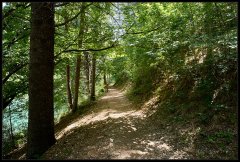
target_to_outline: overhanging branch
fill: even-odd
[[[64,2],[60,3],[56,3],[55,6],[55,7],[59,7],[64,6],[69,4],[71,2]]]
[[[158,27],[157,28],[145,31],[135,32],[126,32],[126,34],[144,34],[152,32],[157,30],[161,27],[160,26]]]
[[[64,22],[59,24],[55,24],[55,27],[63,26],[64,25],[75,19],[80,15],[81,11],[79,12],[73,17],[69,19]],[[93,2],[89,4],[84,7],[85,10],[88,6],[89,6],[93,4]]]
[[[65,21],[64,23],[56,24],[55,27],[63,26],[64,25],[75,19],[80,15],[81,11],[79,12],[73,17]]]
[[[3,20],[7,17],[11,15],[12,14],[14,14],[12,13],[20,7],[23,7],[25,9],[29,7],[30,7],[30,3],[25,3],[27,4],[23,3],[25,4],[17,4],[15,8],[12,8],[8,10],[4,15],[3,13],[2,20]]]
[[[16,73],[16,72],[20,70],[27,65],[28,65],[28,63],[24,63],[19,65],[16,67],[16,68],[9,72],[7,76],[2,80],[2,84],[5,84],[6,82],[10,77],[11,76]]]
[[[110,46],[105,48],[97,49],[79,49],[81,50],[77,49],[73,49],[62,51],[63,53],[72,52],[77,52],[90,51],[101,51],[106,50],[117,46],[113,44],[113,45]]]

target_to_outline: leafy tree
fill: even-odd
[[[229,113],[236,111],[237,94],[236,90],[237,86],[237,3],[227,2],[205,2],[189,3],[185,2],[171,3],[162,2],[154,3],[147,3],[134,2],[130,3],[94,2],[56,2],[54,6],[54,55],[52,59],[54,63],[53,79],[54,123],[59,122],[62,116],[72,111],[77,112],[83,103],[90,101],[107,91],[108,85],[112,84],[119,85],[130,83],[129,94],[133,97],[141,99],[136,102],[142,102],[155,94],[159,95],[159,100],[169,113],[182,112],[192,112],[209,114],[206,116],[198,116],[199,120],[207,124],[215,113],[227,109]],[[3,8],[2,26],[3,30],[3,66],[2,75],[3,87],[4,149],[11,140],[8,136],[10,128],[9,119],[9,111],[11,115],[14,141],[18,141],[17,135],[24,131],[27,126],[19,127],[19,132],[14,132],[18,127],[13,123],[20,123],[26,126],[27,120],[16,116],[26,116],[28,111],[28,91],[30,87],[28,79],[29,75],[29,62],[30,34],[34,28],[30,27],[31,10],[30,3],[24,2],[6,2]],[[5,108],[11,105],[11,111]]]

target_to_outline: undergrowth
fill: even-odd
[[[236,159],[237,155],[237,88],[236,71],[232,69],[221,73],[217,70],[215,66],[206,61],[201,65],[197,64],[188,69],[180,69],[179,72],[172,74],[171,77],[165,78],[161,80],[157,84],[153,84],[155,79],[144,76],[140,77],[144,80],[133,83],[132,88],[128,90],[127,95],[130,100],[137,104],[143,104],[154,95],[158,95],[158,101],[156,104],[158,107],[156,112],[150,117],[159,121],[159,124],[169,124],[177,126],[186,126],[191,124],[202,129],[201,130],[195,140],[196,145],[198,144],[203,145],[211,150],[215,150],[217,152],[214,156],[209,154],[207,149],[204,153],[200,152],[195,156],[202,159],[202,154],[206,155],[206,157],[219,159],[224,158],[228,159],[228,153],[230,159]],[[217,59],[215,64],[222,64]],[[222,158],[220,155],[221,153],[225,154]],[[200,148],[200,146],[196,146],[196,148]]]

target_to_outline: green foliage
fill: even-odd
[[[223,120],[229,123],[236,123],[236,117],[232,115],[236,112],[237,94],[237,3],[225,2],[189,3],[185,2],[177,3],[167,3],[163,2],[155,3],[111,3],[83,2],[87,6],[82,49],[99,49],[113,45],[117,47],[101,51],[89,51],[89,61],[94,53],[97,59],[96,80],[96,93],[99,97],[104,94],[103,75],[106,71],[108,84],[122,85],[128,82],[131,86],[129,93],[130,98],[138,102],[142,102],[154,94],[159,96],[159,102],[167,114],[177,115],[173,120],[177,122],[184,122],[183,114],[187,114],[201,123],[207,125],[213,120],[213,116],[228,112],[228,118],[219,120]],[[21,138],[26,137],[25,133],[20,136],[21,132],[27,128],[27,115],[28,99],[27,95],[28,81],[28,70],[30,39],[30,7],[28,2],[6,2],[3,8],[3,57],[2,76],[6,81],[3,85],[3,101],[9,101],[14,96],[10,103],[13,117],[13,128],[20,130],[14,132],[17,141],[21,142]],[[66,65],[70,66],[71,89],[74,93],[74,84],[76,60],[76,56],[80,54],[78,44],[80,19],[78,15],[69,22],[55,28],[55,39],[54,50],[55,54],[54,81],[54,107],[56,124],[65,115],[69,113],[67,102],[66,81]],[[77,15],[82,3],[72,3],[55,8],[55,24],[58,25],[63,23]],[[79,100],[80,107],[88,102],[88,96],[84,66],[81,67],[80,78]],[[3,129],[4,141],[8,141],[9,119],[9,112],[6,108],[3,112]],[[209,139],[213,141],[219,138],[231,138],[225,135],[211,135]],[[82,56],[82,65],[85,60]]]
[[[212,133],[201,132],[200,134],[205,141],[212,144],[217,144],[215,145],[222,147],[222,149],[225,145],[233,142],[234,134],[229,130],[222,130]]]
[[[31,10],[30,3],[22,2],[10,2],[4,3],[3,12],[3,69],[2,71],[3,77],[6,81],[3,86],[3,101],[11,105],[12,109],[12,119],[15,141],[17,143],[22,143],[27,134],[22,135],[21,132],[27,128],[27,120],[28,96],[25,95],[28,93],[28,72],[29,52],[30,42],[29,38],[31,29],[30,28],[30,12]],[[55,64],[54,71],[54,115],[55,123],[59,122],[61,117],[69,113],[69,109],[67,104],[66,81],[66,65],[70,64],[70,69],[71,87],[73,93],[74,91],[73,81],[75,76],[75,65],[77,53],[75,52],[65,52],[66,50],[73,49],[82,50],[78,48],[77,40],[79,35],[79,30],[80,20],[78,16],[79,10],[81,3],[71,3],[67,5],[55,8],[55,40],[54,49],[55,55],[54,60]],[[99,49],[103,47],[107,47],[112,45],[113,29],[109,19],[113,14],[112,7],[109,3],[99,3],[85,2],[87,7],[86,10],[87,15],[86,22],[86,27],[84,35],[83,45],[82,49]],[[110,72],[110,61],[103,62],[102,56],[107,54],[96,51],[97,58],[96,81],[96,95],[99,96],[103,94],[103,85],[102,81],[103,69],[108,69],[108,76]],[[85,75],[84,68],[81,66],[80,96],[79,94],[80,100],[79,104],[83,104],[88,101],[88,95],[86,91]],[[9,127],[9,121],[7,108],[4,109],[4,118],[3,122],[5,127],[3,133],[5,138],[3,138],[4,144],[4,148],[7,148]],[[3,150],[7,153],[12,148]],[[21,100],[23,96],[26,96],[25,100]],[[68,23],[63,24],[63,23],[71,19]],[[90,62],[92,53],[90,52]]]
[[[115,84],[118,85],[119,85],[127,81],[129,78],[130,77],[128,72],[125,68],[127,63],[127,58],[124,56],[120,57],[117,57],[112,60],[111,66],[113,67],[112,71],[113,77],[115,81]]]

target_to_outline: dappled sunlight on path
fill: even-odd
[[[85,117],[80,117],[73,122],[61,131],[57,133],[57,137],[55,138],[59,139],[64,135],[68,134],[73,129],[80,127],[84,125],[88,125],[88,124],[105,120],[109,118],[117,119],[118,118],[122,118],[122,117],[126,118],[130,116],[135,117],[142,118],[146,116],[142,111],[143,110],[136,110],[132,104],[127,100],[123,93],[120,92],[115,89],[109,89],[109,91],[105,96],[100,99],[96,105],[97,105],[94,110],[90,113],[86,115],[83,116]]]
[[[123,93],[115,89],[109,89],[109,92],[99,100],[98,100],[94,106],[90,108],[88,113],[80,116],[71,122],[67,127],[56,133],[57,143],[48,150],[44,155],[44,159],[188,159],[192,156],[187,153],[192,151],[191,143],[176,146],[176,139],[179,139],[178,134],[169,133],[169,127],[162,128],[157,123],[146,122],[149,116],[150,116],[156,111],[154,107],[157,97],[154,97],[147,102],[140,108],[139,108],[134,105],[125,97]]]

